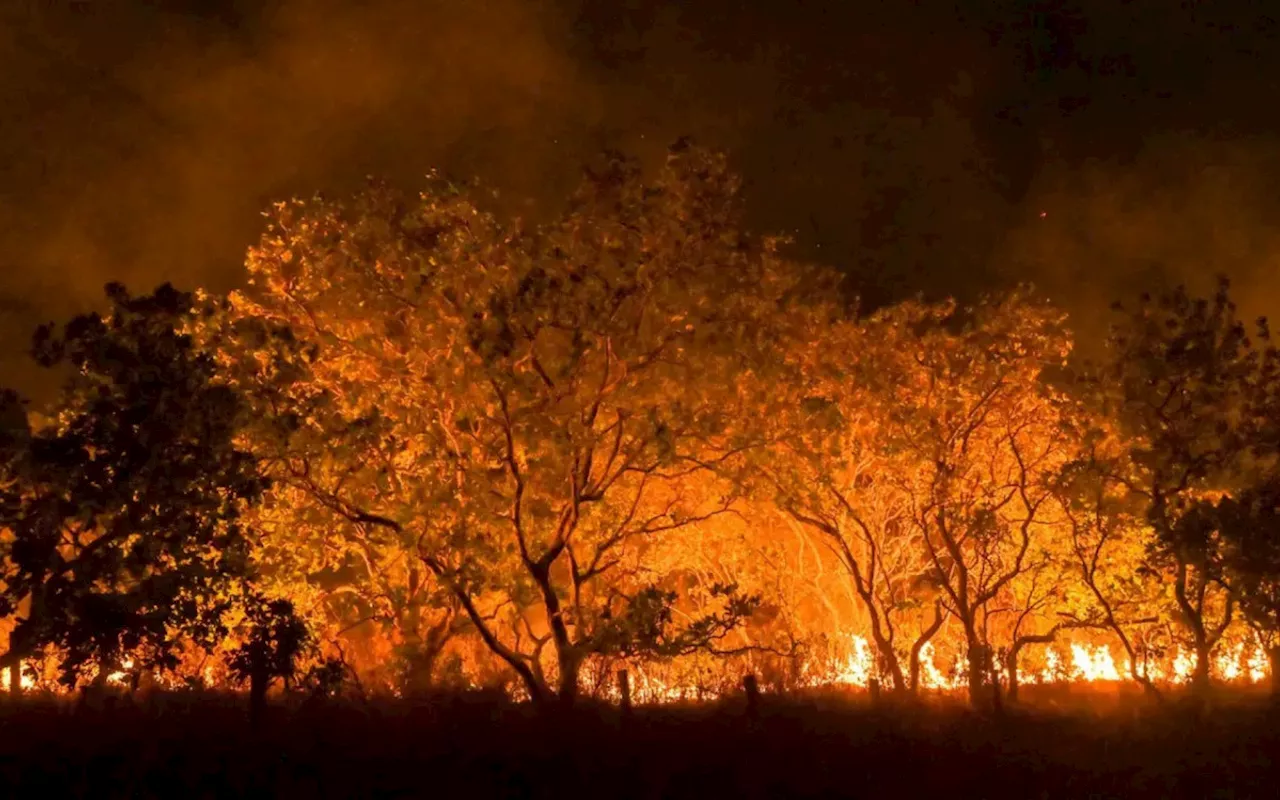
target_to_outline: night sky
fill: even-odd
[[[800,255],[839,266],[868,306],[916,294],[965,296],[1022,280],[1034,281],[1072,311],[1084,337],[1097,336],[1108,301],[1177,280],[1203,288],[1218,271],[1232,276],[1251,314],[1276,307],[1280,165],[1280,24],[1261,15],[1268,3],[1092,0],[969,2],[895,2],[532,0],[168,0],[0,0],[0,384],[31,382],[19,359],[33,325],[95,306],[109,278],[141,291],[163,281],[225,289],[237,284],[244,248],[256,238],[266,203],[297,193],[352,191],[371,172],[412,188],[430,168],[481,178],[499,191],[500,210],[532,216],[554,209],[589,156],[613,147],[651,158],[683,134],[728,150],[747,180],[752,227],[794,234]]]

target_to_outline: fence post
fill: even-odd
[[[631,689],[628,670],[622,669],[617,672],[617,681],[620,699],[620,705],[621,709],[624,714],[629,714],[632,709],[632,702]]]
[[[743,685],[745,692],[748,715],[754,717],[758,714],[760,698],[760,691],[757,676],[753,673],[749,673],[743,677]]]

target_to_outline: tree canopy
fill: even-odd
[[[652,697],[674,697],[690,685],[715,690],[757,669],[782,686],[834,680],[887,686],[899,694],[964,687],[977,705],[1017,696],[1020,684],[1078,676],[1136,680],[1150,690],[1183,679],[1197,689],[1255,668],[1259,651],[1279,658],[1280,370],[1264,321],[1253,332],[1237,319],[1226,285],[1203,300],[1177,289],[1120,312],[1108,352],[1092,364],[1074,358],[1066,316],[1028,287],[994,294],[968,306],[911,301],[865,313],[842,302],[833,272],[789,258],[786,240],[747,231],[738,181],[722,155],[680,143],[656,172],[616,155],[589,171],[562,211],[536,224],[487,212],[480,187],[431,178],[416,196],[376,182],[350,198],[293,200],[272,206],[263,237],[247,254],[248,286],[224,296],[162,288],[142,298],[108,286],[109,311],[38,331],[33,354],[67,379],[55,403],[31,412],[13,392],[0,393],[0,607],[12,633],[0,666],[56,663],[69,686],[131,668],[173,670],[188,650],[207,652],[231,682],[248,680],[258,710],[269,686],[317,658],[320,684],[342,676],[397,694],[492,685],[539,702],[607,695],[623,668]]]
[[[151,295],[133,298],[118,284],[107,287],[110,314],[78,316],[61,329],[42,327],[35,336],[34,355],[44,367],[61,369],[67,377],[52,414],[29,426],[10,397],[0,504],[0,527],[4,532],[0,608],[13,622],[7,653],[0,660],[13,671],[24,660],[55,651],[65,681],[72,684],[90,666],[103,675],[127,657],[154,666],[171,667],[184,640],[208,645],[218,638],[223,615],[249,571],[250,536],[240,515],[267,487],[252,454],[235,446],[242,405],[236,393],[218,380],[213,356],[196,348],[186,329],[195,316],[191,295],[164,286]]]

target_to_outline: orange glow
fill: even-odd
[[[1088,644],[1072,643],[1070,647],[1071,653],[1071,679],[1087,682],[1102,681],[1120,681],[1121,677],[1109,649],[1102,644],[1091,648]]]
[[[874,659],[871,648],[866,639],[855,635],[852,639],[853,648],[851,653],[837,668],[835,674],[831,676],[828,682],[832,684],[841,685],[867,686],[874,674]]]
[[[1254,647],[1246,660],[1247,678],[1250,681],[1256,683],[1264,681],[1268,679],[1270,672],[1270,665],[1266,654],[1261,647]]]
[[[1123,655],[1107,644],[1078,641],[1061,641],[1044,647],[1038,658],[1029,653],[1021,666],[1023,682],[1032,684],[1073,683],[1118,683],[1134,678]],[[751,669],[724,669],[722,686],[706,685],[705,674],[696,676],[671,664],[628,665],[632,699],[638,706],[714,700],[740,690],[739,676]],[[841,687],[865,691],[876,677],[887,691],[889,682],[877,673],[875,648],[867,638],[854,634],[847,639],[848,649],[842,657],[826,665],[805,661],[797,684],[807,688]],[[1270,666],[1264,649],[1256,644],[1238,641],[1222,645],[1214,654],[1210,672],[1217,682],[1239,685],[1263,683],[1270,679]],[[967,679],[964,653],[955,653],[940,661],[933,641],[920,648],[919,689],[946,693],[964,690]],[[1174,687],[1189,683],[1194,667],[1194,653],[1179,646],[1165,660],[1148,664],[1147,675],[1156,683]],[[597,686],[591,686],[584,675],[580,682],[581,693],[616,704],[621,700],[615,674],[610,674]],[[105,679],[108,685],[127,688],[134,661],[127,659]],[[214,666],[206,665],[199,673],[202,685],[210,688],[220,685]],[[182,680],[162,674],[151,679],[155,685],[172,689],[180,688]],[[528,701],[528,695],[518,683],[507,686],[507,695],[514,701]],[[22,689],[31,690],[38,686],[29,669],[22,676]],[[1003,682],[1009,678],[1003,664],[998,664],[995,675]],[[9,671],[0,669],[0,685],[7,692]]]
[[[24,670],[21,675],[20,682],[22,690],[28,690],[34,688],[36,682],[29,671]],[[10,683],[10,669],[6,668],[0,671],[0,685],[2,685],[4,691],[9,691]]]
[[[109,685],[121,686],[125,685],[128,677],[128,670],[132,668],[134,662],[130,659],[125,659],[121,664],[122,670],[117,671],[107,674],[106,681]]]
[[[920,657],[920,664],[921,670],[920,677],[922,685],[929,689],[948,689],[953,688],[954,682],[946,677],[936,666],[934,662],[934,648],[932,642],[928,642],[921,648]]]
[[[1180,648],[1177,652],[1173,660],[1173,669],[1171,682],[1180,684],[1189,682],[1195,667],[1195,662],[1194,657],[1190,652]],[[1158,679],[1158,673],[1153,671],[1152,677]]]

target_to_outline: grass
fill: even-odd
[[[1208,712],[1175,702],[1160,707],[1101,692],[1027,698],[1030,706],[995,717],[975,714],[952,702],[872,706],[864,698],[835,695],[767,699],[754,717],[739,702],[638,709],[626,718],[615,709],[588,708],[551,716],[489,698],[458,696],[428,702],[333,702],[276,707],[259,728],[249,727],[241,697],[193,693],[158,694],[137,702],[120,699],[93,709],[36,697],[0,709],[0,782],[6,796],[27,798],[272,797],[303,798],[417,797],[664,798],[866,797],[893,798],[1276,797],[1280,779],[1280,719],[1263,697],[1225,694]]]

